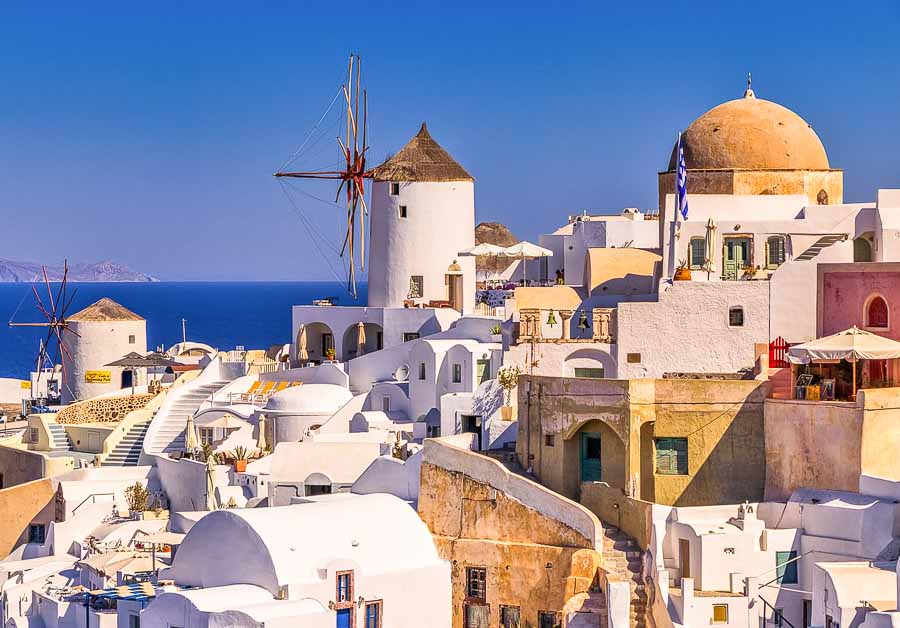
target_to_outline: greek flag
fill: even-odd
[[[676,220],[687,220],[688,216],[688,203],[686,185],[686,166],[681,139],[681,134],[679,134],[677,148],[677,166],[675,186],[677,207],[678,212],[681,216],[676,216]]]

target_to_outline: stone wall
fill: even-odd
[[[479,454],[427,440],[418,502],[419,514],[431,530],[440,556],[451,562],[453,591],[452,619],[454,628],[464,627],[467,567],[486,568],[486,600],[490,614],[490,626],[499,625],[500,605],[519,606],[522,625],[537,625],[538,611],[562,612],[571,598],[587,592],[599,576],[601,556],[595,548],[602,533],[599,522],[589,511],[524,478],[512,475],[498,463]],[[551,504],[555,504],[559,517],[550,516]],[[516,492],[532,505],[512,497]],[[469,460],[469,472],[463,470]],[[455,463],[445,464],[450,457]],[[592,530],[583,527],[589,522]]]
[[[156,396],[148,393],[139,394],[114,397],[102,397],[75,403],[64,408],[56,414],[56,422],[62,424],[107,423],[118,422],[131,412],[143,408]]]

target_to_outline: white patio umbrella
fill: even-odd
[[[307,338],[306,325],[301,325],[297,340],[297,358],[300,363],[306,363],[309,359],[307,344],[308,343]]]
[[[193,415],[188,415],[186,423],[184,443],[185,451],[191,453],[199,448],[199,442],[195,427]]]
[[[218,506],[216,501],[215,492],[215,479],[216,465],[214,456],[210,455],[207,460],[207,470],[206,505],[206,509],[210,511],[216,510]]]
[[[474,247],[458,252],[458,256],[504,256],[506,249],[503,247],[498,245],[487,243],[480,243]]]
[[[258,427],[257,448],[262,452],[267,450],[266,433],[266,420],[264,415],[260,415],[258,422]]]
[[[709,279],[711,274],[716,272],[715,261],[715,250],[716,252],[715,236],[717,229],[715,221],[710,216],[706,226],[705,255],[703,270],[707,271],[707,279]]]
[[[363,322],[359,322],[357,326],[357,357],[363,355],[365,352],[366,335],[365,330],[365,326]]]
[[[223,415],[208,422],[202,422],[199,427],[208,428],[224,429],[228,430],[239,429],[250,424],[245,420],[230,414],[223,414]]]
[[[517,257],[522,260],[523,278],[523,284],[527,285],[527,277],[525,263],[525,259],[535,259],[553,256],[553,252],[548,249],[526,241],[522,241],[505,249],[503,254],[510,257]]]

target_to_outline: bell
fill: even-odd
[[[549,313],[548,319],[547,319],[546,323],[552,327],[553,326],[558,323],[557,322],[554,312],[552,309]]]
[[[579,313],[579,319],[577,325],[579,329],[585,330],[589,328],[589,324],[586,312],[582,310]]]

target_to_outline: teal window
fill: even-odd
[[[796,561],[797,555],[797,551],[778,551],[776,554],[776,572],[778,584],[799,584],[798,573],[798,561]]]
[[[585,367],[586,368],[574,368],[574,376],[577,378],[583,378],[602,379],[604,376],[604,369],[601,367],[593,367],[589,368]]]
[[[785,248],[785,240],[783,236],[772,236],[767,239],[767,266],[770,270],[776,268],[785,262],[786,257]]]
[[[700,269],[704,266],[706,251],[706,240],[702,237],[694,237],[696,238],[691,238],[689,247],[690,267],[692,269]]]
[[[688,475],[688,467],[687,438],[658,438],[656,441],[656,473],[662,475]]]

